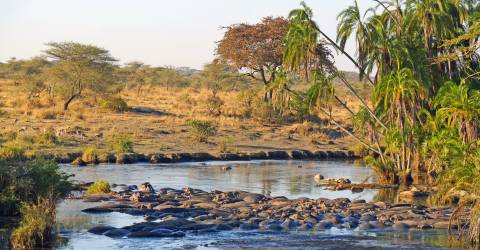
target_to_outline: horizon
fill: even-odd
[[[252,0],[225,3],[219,0],[202,1],[186,0],[172,2],[144,0],[140,4],[123,1],[106,0],[101,2],[76,0],[67,2],[58,0],[35,1],[31,0],[6,0],[0,14],[0,62],[5,62],[11,58],[26,59],[41,55],[48,42],[72,41],[99,46],[110,51],[111,55],[119,60],[119,65],[136,60],[155,67],[173,66],[177,68],[186,67],[199,70],[214,59],[214,51],[216,44],[222,37],[224,32],[220,27],[238,23],[256,23],[266,16],[287,16],[290,10],[299,7],[300,1],[282,1],[268,0],[257,3]],[[311,0],[305,2],[314,10],[314,18],[322,29],[331,37],[336,38],[337,14],[350,5],[353,0],[340,0],[326,6]],[[343,56],[334,51],[336,66],[343,71],[356,71],[356,67]],[[355,47],[350,41],[347,45],[347,51],[351,53],[355,52]],[[369,2],[363,2],[362,9],[374,5]],[[111,6],[115,6],[114,11],[109,11]],[[175,11],[164,11],[170,9]]]

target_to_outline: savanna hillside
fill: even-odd
[[[0,96],[2,115],[0,122],[0,129],[3,143],[13,143],[31,153],[50,153],[81,152],[89,146],[102,150],[108,150],[115,142],[115,137],[121,135],[130,140],[136,152],[150,153],[197,152],[249,152],[273,150],[286,150],[305,149],[309,150],[330,149],[353,149],[352,140],[334,125],[329,124],[327,120],[311,120],[306,110],[296,110],[281,114],[262,100],[263,85],[245,78],[246,84],[237,80],[221,79],[226,84],[217,89],[212,88],[208,81],[216,81],[204,76],[208,69],[184,75],[182,69],[166,69],[177,78],[169,84],[162,83],[162,77],[140,87],[127,84],[114,94],[106,96],[90,91],[81,98],[72,102],[67,110],[62,109],[62,97],[49,96],[47,91],[30,97],[23,84],[10,79],[1,80]],[[204,142],[198,141],[192,128],[188,123],[193,120],[210,122],[216,131]],[[334,106],[331,111],[343,118],[342,122],[349,126],[348,114],[342,109]],[[357,109],[359,105],[353,98],[348,98],[348,90],[340,88],[340,94],[347,97],[348,104],[353,109]],[[368,86],[358,81],[356,88],[361,91]],[[358,78],[353,74],[349,74],[354,79]]]

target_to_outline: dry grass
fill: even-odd
[[[182,152],[218,152],[223,149],[219,146],[226,137],[234,138],[236,151],[245,152],[265,150],[281,150],[306,149],[310,150],[344,148],[353,143],[348,137],[335,139],[335,145],[328,143],[331,139],[318,133],[316,125],[299,123],[295,124],[271,123],[267,120],[250,118],[251,108],[257,108],[258,104],[249,102],[248,92],[221,91],[216,94],[222,103],[218,113],[212,114],[211,107],[207,101],[211,94],[211,90],[190,88],[172,88],[152,87],[138,94],[136,90],[124,90],[120,95],[134,111],[119,113],[106,110],[99,107],[99,98],[92,97],[73,101],[68,111],[60,112],[62,105],[61,100],[42,97],[38,102],[28,103],[25,98],[17,95],[17,87],[10,82],[0,80],[0,99],[4,105],[3,109],[7,114],[0,121],[0,131],[1,135],[23,134],[52,128],[62,144],[40,149],[44,151],[69,152],[74,151],[78,152],[90,145],[100,149],[107,148],[108,139],[117,134],[128,135],[134,143],[135,151],[145,153],[161,151],[165,153]],[[186,123],[190,120],[210,120],[218,126],[218,133],[206,143],[197,143],[192,140]],[[349,114],[340,108],[334,108],[336,117],[343,121],[349,120]],[[359,105],[349,100],[348,105],[355,110]]]

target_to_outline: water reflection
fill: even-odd
[[[360,166],[354,166],[347,162],[337,162],[289,161],[257,161],[255,162],[224,162],[194,163],[151,165],[147,164],[127,165],[103,165],[96,167],[85,167],[81,168],[68,166],[62,166],[66,172],[75,174],[75,179],[85,181],[93,181],[99,179],[105,179],[113,183],[122,184],[139,184],[148,180],[155,188],[171,187],[176,188],[182,188],[187,185],[194,188],[198,188],[210,191],[216,189],[224,191],[242,190],[274,196],[285,196],[289,198],[297,198],[302,197],[317,198],[321,197],[330,198],[346,197],[354,199],[361,199],[372,200],[377,191],[367,190],[359,194],[352,194],[350,190],[332,192],[317,186],[313,178],[316,174],[321,174],[327,178],[336,178],[343,177],[348,178],[357,183],[373,176],[372,169]],[[233,166],[231,171],[223,171],[221,167],[227,165]],[[369,181],[375,181],[371,177]]]

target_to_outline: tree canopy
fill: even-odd
[[[277,69],[282,66],[283,60],[283,50],[284,40],[288,27],[288,21],[282,17],[266,17],[259,23],[253,25],[244,23],[236,24],[225,27],[226,31],[221,41],[219,41],[216,50],[217,57],[221,62],[229,64],[240,70],[246,71],[250,76],[261,80],[266,84],[274,81]]]
[[[61,95],[65,98],[64,105],[64,110],[67,110],[70,103],[76,98],[80,97],[85,90],[91,90],[100,94],[108,88],[108,83],[112,83],[112,73],[114,64],[117,60],[111,56],[108,50],[91,45],[86,45],[74,42],[62,42],[58,43],[54,42],[46,45],[50,47],[45,51],[46,57],[52,60],[53,65],[49,68],[48,75],[48,81],[58,83],[58,89]]]

